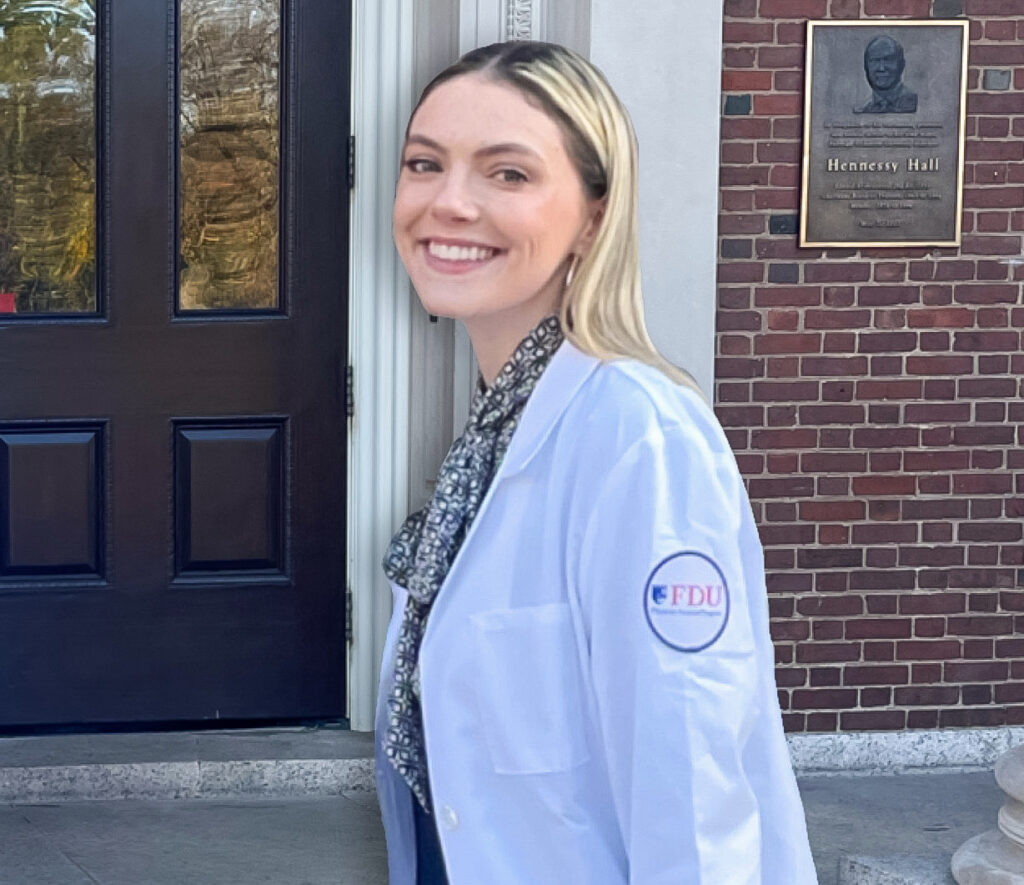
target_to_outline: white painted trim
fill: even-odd
[[[464,326],[457,321],[453,330],[452,393],[452,426],[456,434],[461,432],[468,420],[473,395],[479,370],[470,338]]]
[[[350,299],[350,361],[354,368],[355,415],[349,433],[348,541],[349,585],[353,593],[352,638],[348,651],[349,718],[353,731],[373,730],[376,688],[385,634],[391,611],[391,597],[379,563],[392,533],[407,514],[408,482],[410,367],[410,287],[391,240],[391,209],[403,129],[411,108],[413,88],[413,0],[355,0],[353,8],[353,130],[359,146],[351,210]]]
[[[1000,756],[1013,747],[1024,744],[1024,726],[1005,726],[996,728],[978,728],[811,734],[794,734],[787,737],[793,766],[798,776],[827,775],[864,775],[897,774],[941,771],[945,772],[992,769]]]
[[[545,39],[546,5],[545,0],[504,0],[503,4],[504,40],[528,39],[539,40]]]
[[[459,0],[459,52],[464,53],[476,47],[496,42],[517,39],[546,39],[547,0]]]
[[[461,55],[473,48],[493,43],[502,39],[504,19],[502,0],[459,0],[459,51]]]

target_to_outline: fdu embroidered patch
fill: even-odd
[[[682,652],[697,652],[709,647],[719,639],[727,624],[730,608],[729,590],[723,572],[711,557],[696,551],[680,551],[665,558],[654,568],[646,583],[644,594],[644,607],[647,621],[655,635],[668,646]]]

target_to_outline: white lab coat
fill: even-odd
[[[565,342],[549,364],[524,410],[515,436],[429,615],[420,657],[421,696],[432,793],[450,885],[685,885],[805,885],[816,882],[801,806],[784,738],[776,695],[761,546],[741,479],[721,428],[703,399],[649,367],[630,361],[601,363]],[[393,675],[394,646],[406,593],[395,585],[394,614],[386,643],[377,716],[377,782],[388,847],[391,885],[415,884],[415,851],[410,792],[380,751]],[[729,598],[705,616],[672,619],[661,607],[685,602],[686,586],[671,563],[721,576]],[[721,596],[710,584],[696,598]]]

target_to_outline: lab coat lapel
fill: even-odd
[[[598,359],[582,352],[567,339],[563,342],[540,378],[525,407],[504,459],[494,479],[492,487],[501,479],[508,478],[524,469],[543,443],[580,388],[599,363]]]
[[[471,550],[474,536],[500,484],[506,479],[522,471],[539,449],[582,385],[598,365],[600,360],[582,352],[566,339],[556,352],[537,383],[525,406],[504,458],[499,466],[435,599],[434,611],[445,597],[445,589],[452,580],[467,552]],[[424,644],[430,631],[430,620],[428,620]]]

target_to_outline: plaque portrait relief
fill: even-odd
[[[903,47],[896,39],[887,34],[873,38],[867,45],[864,55],[864,68],[867,81],[873,92],[872,99],[863,106],[855,109],[855,113],[917,113],[917,94],[908,89],[902,81],[903,73],[906,65]]]
[[[864,21],[852,22],[809,22],[808,26],[800,244],[807,247],[960,245],[961,232],[968,31],[968,21]]]

